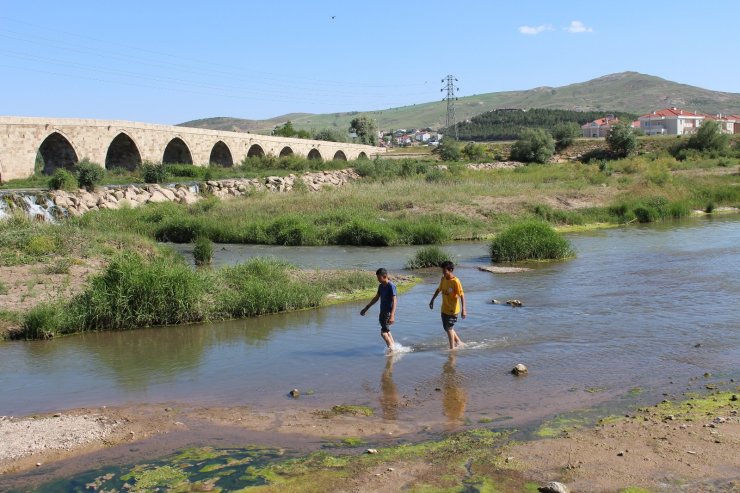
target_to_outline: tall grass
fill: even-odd
[[[509,227],[495,237],[490,246],[490,253],[493,262],[513,262],[527,260],[552,260],[568,258],[574,255],[570,242],[548,225],[538,221],[522,221]]]
[[[44,303],[27,312],[22,321],[22,330],[14,336],[28,339],[47,338],[76,332],[131,329],[140,327],[170,325],[214,319],[249,317],[319,306],[326,295],[332,292],[349,292],[370,287],[375,284],[374,276],[365,272],[340,272],[308,278],[291,265],[274,259],[256,258],[242,264],[213,271],[191,269],[178,257],[171,255],[145,259],[135,254],[125,253],[113,259],[103,272],[92,279],[84,291],[67,302]]]
[[[450,254],[441,248],[436,246],[428,246],[418,249],[413,257],[407,261],[406,268],[409,269],[418,269],[430,267],[439,267],[442,263],[451,259]]]

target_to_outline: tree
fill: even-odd
[[[523,129],[521,136],[513,145],[511,151],[511,159],[523,162],[534,162],[543,163],[547,162],[554,153],[555,149],[555,142],[550,133],[543,129]]]
[[[708,151],[713,151],[722,152],[727,150],[729,146],[729,136],[722,133],[719,125],[716,121],[710,120],[706,120],[701,125],[698,131],[688,139],[687,148],[695,149],[701,152]]]
[[[460,146],[458,142],[452,138],[448,137],[444,137],[434,151],[434,152],[438,154],[443,161],[456,161],[460,160],[461,154]]]
[[[637,146],[637,139],[632,127],[623,122],[612,125],[606,137],[607,144],[611,152],[618,157],[626,157],[634,151]]]
[[[319,140],[335,142],[347,142],[348,137],[339,130],[330,128],[326,128],[319,131],[314,135],[314,140]]]
[[[486,153],[483,145],[472,142],[468,142],[463,148],[462,151],[463,155],[470,161],[479,161],[484,159]]]
[[[362,144],[377,146],[377,130],[375,122],[372,118],[363,115],[355,118],[350,123],[349,133],[355,133]]]
[[[273,135],[277,136],[288,137],[292,137],[296,135],[296,132],[291,121],[289,119],[284,125],[280,126],[280,125],[276,126],[273,131]]]
[[[552,135],[555,140],[555,148],[557,151],[561,151],[570,146],[574,142],[575,138],[581,136],[581,127],[576,123],[571,122],[567,123],[565,122],[557,124],[554,126]]]

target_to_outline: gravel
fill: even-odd
[[[27,418],[17,419],[10,417],[0,417],[0,463],[5,461],[48,450],[69,450],[107,437],[120,423],[99,415],[88,415],[70,416],[62,415],[57,417]]]

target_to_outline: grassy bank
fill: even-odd
[[[360,271],[302,271],[282,261],[266,258],[256,258],[245,263],[215,270],[190,268],[182,259],[173,255],[162,255],[147,259],[132,253],[126,253],[115,257],[99,275],[94,276],[83,291],[69,300],[38,304],[22,317],[21,330],[14,334],[15,338],[40,339],[87,331],[118,330],[257,316],[316,307],[350,299],[354,293],[368,294],[378,283],[372,273]],[[407,284],[415,281],[407,278],[401,282]]]
[[[634,158],[593,165],[580,164],[532,165],[513,169],[477,171],[455,166],[443,171],[421,161],[368,161],[357,168],[365,179],[335,190],[312,193],[275,194],[264,192],[229,201],[206,200],[190,207],[166,203],[133,210],[103,211],[72,220],[72,224],[84,229],[133,231],[158,241],[189,242],[202,235],[217,243],[247,243],[289,245],[325,245],[329,244],[385,246],[407,244],[431,244],[460,239],[484,238],[519,219],[537,218],[556,226],[579,226],[598,223],[617,224],[654,221],[687,216],[694,210],[740,205],[738,177],[727,158],[702,160],[690,163],[663,157],[654,159]]]

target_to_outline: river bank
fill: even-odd
[[[553,480],[566,484],[575,492],[662,491],[669,483],[673,491],[726,491],[739,485],[740,422],[737,385],[726,381],[711,385],[725,390],[685,393],[677,400],[639,407],[622,416],[602,416],[595,426],[577,419],[547,421],[525,427],[534,431],[524,435],[511,428],[494,428],[480,423],[430,441],[423,438],[430,430],[383,420],[370,408],[340,405],[328,409],[287,406],[280,410],[260,410],[248,407],[196,408],[164,404],[117,408],[92,408],[64,411],[53,415],[0,419],[0,432],[5,438],[0,445],[0,484],[17,485],[23,471],[35,468],[36,484],[46,468],[53,477],[54,462],[66,459],[66,470],[79,474],[89,468],[84,457],[103,449],[149,449],[148,454],[170,454],[168,446],[182,446],[177,435],[217,429],[243,437],[244,432],[264,433],[262,448],[283,444],[322,444],[323,451],[288,460],[277,460],[249,473],[263,479],[267,483],[256,491],[396,491],[400,489],[457,491],[468,486],[483,491],[487,487],[502,492],[536,491],[536,487]],[[540,430],[551,430],[554,425],[558,433],[554,438],[536,438]],[[177,482],[158,485],[166,487],[190,484],[187,477],[178,477]],[[214,485],[219,481],[221,467],[215,467],[209,478]],[[164,444],[155,450],[145,444],[154,441]],[[139,461],[151,459],[133,456]]]

